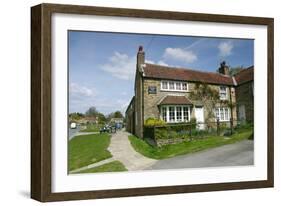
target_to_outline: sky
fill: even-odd
[[[106,115],[110,113],[118,110],[124,113],[130,101],[134,94],[134,80],[136,68],[136,57],[139,45],[142,45],[145,53],[145,62],[169,66],[186,68],[203,71],[215,72],[223,60],[231,67],[235,67],[239,66],[248,67],[254,65],[254,40],[244,39],[220,38],[157,35],[141,34],[112,33],[85,31],[69,31],[68,40],[69,90],[69,112],[79,112],[84,113],[88,108],[92,106],[96,107],[98,111]]]

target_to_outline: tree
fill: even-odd
[[[93,106],[89,108],[85,113],[86,116],[97,116],[99,112],[98,113],[97,109]]]
[[[123,113],[122,115],[121,111],[117,111],[113,112],[107,115],[107,120],[109,121],[113,118],[124,118]]]
[[[104,114],[100,113],[97,114],[98,120],[98,122],[101,124],[105,123],[107,120]]]
[[[70,113],[69,116],[70,120],[79,120],[84,117],[84,114],[77,112],[73,112],[75,113]]]
[[[229,71],[230,76],[234,76],[235,75],[244,69],[244,67],[242,66],[238,66],[236,67],[231,67]]]
[[[114,112],[114,118],[123,118],[123,114],[119,111],[115,111],[117,112]]]

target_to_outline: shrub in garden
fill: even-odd
[[[162,120],[154,118],[149,118],[145,120],[144,126],[147,127],[159,126],[163,126],[166,125],[166,122]]]

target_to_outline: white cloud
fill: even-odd
[[[168,64],[161,60],[156,63],[163,66],[170,66]]]
[[[120,79],[126,80],[133,79],[135,74],[136,66],[136,58],[134,57],[130,57],[126,54],[122,54],[118,52],[114,52],[113,56],[109,58],[109,62],[107,64],[101,65],[101,69]]]
[[[233,44],[231,41],[226,41],[228,42],[221,42],[218,46],[219,52],[219,56],[225,57],[230,55],[232,54]]]
[[[145,60],[145,62],[150,64],[154,64],[156,63],[152,60]]]
[[[147,60],[144,62],[152,64],[156,64],[164,66],[170,66],[162,60],[160,60],[157,62],[155,62],[151,60]]]
[[[171,59],[188,63],[191,63],[197,60],[197,56],[193,51],[189,50],[187,50],[179,48],[166,48],[163,57],[166,59]]]
[[[70,83],[69,89],[70,95],[79,96],[89,97],[93,97],[96,96],[97,93],[95,89],[93,88],[88,88],[84,86],[80,86],[79,84],[75,83]]]

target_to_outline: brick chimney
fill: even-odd
[[[223,63],[222,61],[218,70],[220,74],[226,75],[229,76],[229,66],[227,66],[225,61],[223,61]]]
[[[145,63],[145,52],[143,50],[143,46],[139,46],[137,56],[137,67],[139,67]]]

